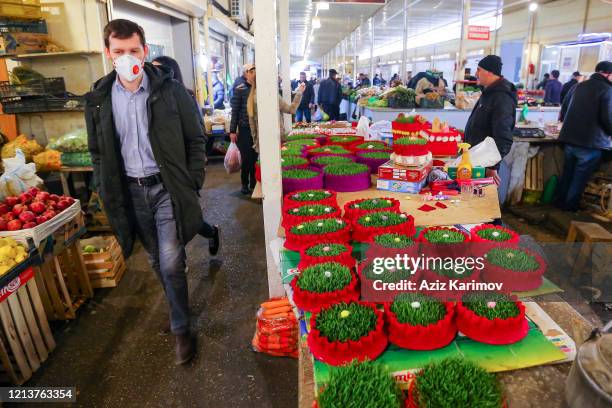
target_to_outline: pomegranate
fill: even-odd
[[[48,192],[42,191],[37,194],[36,194],[35,198],[37,201],[46,202],[50,199],[49,198],[50,194]]]
[[[62,211],[64,210],[70,206],[67,200],[61,199],[57,204],[57,209],[60,209],[58,210]]]
[[[49,197],[49,199],[55,202],[57,202],[61,199],[60,198],[58,195],[54,194],[50,194]]]
[[[43,216],[49,220],[55,217],[56,214],[55,211],[51,210],[47,210],[41,215]]]
[[[0,215],[8,213],[10,209],[9,209],[8,205],[4,204],[0,204]]]
[[[36,222],[38,225],[42,224],[47,221],[47,217],[40,215],[36,217]]]
[[[19,195],[19,200],[22,204],[26,204],[31,202],[33,198],[33,196],[28,193],[21,193],[23,194]]]
[[[9,231],[13,231],[20,230],[22,227],[22,222],[16,219],[17,220],[12,220],[7,223],[7,230]]]
[[[36,227],[36,223],[34,222],[29,222],[24,224],[23,225],[22,229],[28,229]]]
[[[28,192],[32,197],[34,197],[38,194],[40,190],[38,188],[34,187],[33,187],[29,189]]]
[[[31,211],[35,213],[36,214],[41,214],[48,209],[46,207],[42,202],[34,201],[36,202],[31,203],[29,207]]]
[[[8,228],[7,227],[8,222],[5,220],[4,219],[0,219],[0,231],[4,231]]]
[[[35,221],[36,217],[36,216],[33,212],[29,211],[23,211],[23,212],[19,214],[19,220],[23,223],[29,223]]]
[[[13,196],[8,196],[10,197],[6,197],[5,202],[5,203],[11,210],[19,201],[19,199],[18,198]]]
[[[15,216],[17,216],[23,212],[23,211],[27,210],[27,206],[23,204],[17,204],[13,207],[12,211]]]

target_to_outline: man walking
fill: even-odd
[[[561,93],[563,85],[561,83],[558,79],[561,73],[557,70],[553,70],[551,73],[551,79],[548,80],[545,86],[545,95],[544,100],[545,104],[554,105],[559,105],[561,102]]]
[[[321,82],[318,94],[318,102],[321,106],[324,112],[328,114],[330,120],[339,120],[339,116],[340,112],[339,109],[342,98],[342,93],[341,86],[336,79],[337,71],[334,69],[329,69],[329,77]]]
[[[586,186],[593,173],[597,170],[603,150],[610,150],[612,146],[612,61],[601,61],[595,68],[595,72],[589,79],[574,86],[566,96],[562,107],[561,114],[563,123],[560,133],[559,140],[564,143],[564,163],[563,172],[556,193],[556,203],[558,207],[568,211],[577,211],[579,207],[579,201]]]
[[[300,72],[300,78],[299,83],[304,83],[305,87],[301,101],[296,112],[296,121],[301,123],[303,119],[304,120],[309,123],[311,122],[311,110],[314,106],[315,98],[315,94],[313,86],[311,82],[307,81],[305,72]]]
[[[572,78],[562,86],[560,97],[561,103],[563,103],[565,97],[573,86],[582,81],[582,76],[579,71],[577,71],[572,74]]]
[[[195,350],[194,340],[190,334],[190,325],[187,282],[185,272],[185,245],[201,230],[203,221],[197,193],[204,181],[205,142],[201,120],[197,113],[193,99],[182,84],[172,79],[172,72],[144,62],[148,52],[143,29],[132,21],[119,19],[108,23],[104,30],[105,54],[114,66],[114,71],[97,81],[86,97],[85,119],[87,124],[88,140],[94,171],[94,184],[101,197],[111,226],[126,256],[131,254],[135,238],[139,236],[148,255],[151,265],[161,282],[170,308],[170,321],[162,326],[165,330],[168,326],[176,337],[176,364],[184,364],[191,359]]]

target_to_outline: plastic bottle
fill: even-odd
[[[472,166],[469,153],[470,144],[466,143],[459,143],[458,147],[462,149],[462,157],[460,162],[457,168],[457,174],[456,179],[461,180],[472,179]]]

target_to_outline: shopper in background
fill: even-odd
[[[382,81],[380,77],[379,78],[379,74],[375,74],[374,78],[372,82],[373,85],[376,86],[380,86],[382,85]]]
[[[465,68],[464,71],[464,80],[467,81],[471,81],[476,82],[477,80],[476,76],[471,75],[471,68]],[[464,84],[464,87],[477,87],[479,86],[475,83],[467,83],[469,84]],[[456,92],[456,84],[454,84],[453,87],[453,92],[457,93]]]
[[[173,79],[177,81],[184,86],[182,72],[178,63],[176,60],[168,56],[160,56],[155,58],[152,62],[152,64],[158,67],[161,66],[166,67],[167,70],[171,71]],[[187,88],[187,90],[192,97],[195,105],[196,110],[199,116],[201,121],[203,121],[203,117],[201,109],[199,104],[196,99],[195,94],[192,90]]]
[[[538,84],[536,88],[538,90],[544,90],[547,82],[548,82],[550,78],[550,74],[549,73],[545,73],[541,82],[539,83]]]
[[[299,105],[296,112],[296,121],[300,122],[304,120],[309,123],[311,122],[311,110],[315,105],[315,96],[313,86],[306,79],[306,75],[304,72],[300,72],[299,84],[304,84],[303,94]]]
[[[247,101],[253,85],[255,82],[256,69],[254,64],[246,64],[243,69],[243,75],[245,82],[237,86],[230,103],[232,111],[230,126],[230,137],[231,141],[237,144],[241,154],[241,181],[242,185],[241,192],[244,195],[249,195],[256,185],[255,172],[255,166],[257,158],[257,154],[253,147],[254,142],[252,137],[247,109]]]
[[[369,76],[367,74],[363,74],[363,77],[361,85],[363,87],[368,87],[372,86]]]
[[[547,82],[545,86],[545,95],[544,100],[545,104],[554,105],[559,105],[561,102],[561,91],[563,86],[559,80],[560,72],[557,70],[552,70],[551,73],[551,77]]]
[[[318,97],[321,81],[317,78],[314,82],[313,86],[314,98],[314,104],[315,104],[314,108],[315,110],[318,104],[319,104],[319,100]]]
[[[489,55],[481,59],[478,65],[476,75],[479,82],[484,88],[481,96],[472,111],[466,125],[465,132],[465,141],[472,146],[479,144],[488,136],[493,137],[502,159],[508,154],[512,146],[517,102],[517,92],[515,86],[504,78],[501,74],[502,66],[502,61],[500,57],[495,55]],[[502,178],[498,173],[500,163],[492,168],[487,169],[487,177],[493,177],[498,185],[505,179],[505,173]]]
[[[219,78],[220,67],[217,66],[213,69],[212,74],[213,98],[213,103],[214,109],[224,110],[225,108],[224,99],[225,101],[225,89],[223,84]]]
[[[412,71],[407,71],[407,75],[405,84],[408,88],[408,86],[412,79]]]
[[[235,91],[237,87],[248,82],[247,79],[247,75],[246,70],[249,66],[250,67],[255,65],[254,64],[249,64],[251,63],[243,65],[242,70],[242,75],[235,80],[232,86],[232,88],[230,94],[230,98],[234,96]]]
[[[561,102],[562,104],[565,98],[565,97],[573,86],[580,82],[582,82],[583,78],[583,77],[578,70],[572,74],[572,78],[567,82],[564,84],[561,90],[560,97]]]
[[[593,173],[597,170],[602,154],[602,150],[612,150],[612,61],[602,61],[597,64],[594,74],[587,80],[572,87],[564,100],[561,113],[563,123],[558,140],[564,143],[564,163],[563,172],[556,193],[556,203],[558,207],[568,211],[577,211],[582,194]]]
[[[422,98],[426,96],[424,95],[429,92],[435,92],[442,96],[446,95],[445,89],[446,83],[442,77],[442,73],[434,69],[426,71],[423,77],[417,82],[415,90],[416,94],[416,102],[419,103]]]
[[[173,79],[173,73],[163,66],[158,68],[145,62],[148,52],[143,29],[132,21],[121,19],[108,22],[104,30],[105,55],[113,63],[114,71],[97,81],[86,95],[85,117],[94,172],[94,184],[102,199],[109,222],[126,256],[131,254],[136,236],[140,237],[151,264],[162,284],[170,310],[170,328],[176,339],[176,364],[183,364],[189,361],[195,353],[195,341],[190,332],[190,319],[187,281],[185,273],[186,262],[185,246],[200,230],[203,223],[198,193],[204,181],[205,149],[206,142],[201,121],[194,111],[193,98],[181,84]],[[166,322],[161,329],[168,328]]]
[[[336,79],[337,71],[334,69],[329,69],[329,77],[321,82],[318,95],[318,102],[324,112],[328,114],[330,120],[339,120],[339,109],[342,98],[342,93],[341,86]]]

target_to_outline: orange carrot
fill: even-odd
[[[286,312],[288,312],[292,310],[291,306],[281,306],[279,307],[267,309],[264,309],[263,314],[264,316],[276,314]]]
[[[272,300],[268,301],[261,304],[261,307],[265,309],[272,309],[278,307],[290,305],[290,304],[287,298],[280,298],[282,299]]]

